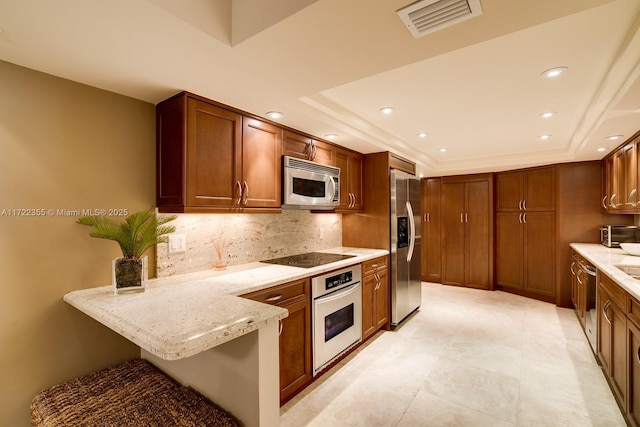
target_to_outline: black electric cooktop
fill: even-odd
[[[349,255],[315,252],[308,253],[284,257],[260,261],[260,262],[274,264],[291,266],[305,268],[310,268],[354,257],[354,255]]]

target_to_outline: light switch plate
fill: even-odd
[[[184,234],[170,234],[168,244],[169,253],[186,252],[186,238]]]

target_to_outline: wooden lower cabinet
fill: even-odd
[[[605,274],[600,273],[598,277],[597,318],[598,325],[597,354],[604,372],[608,379],[612,389],[621,406],[625,409],[627,401],[627,317],[626,310],[618,305],[615,294],[622,290]]]
[[[389,294],[388,257],[382,257],[363,263],[362,294],[363,303],[362,306],[362,340],[364,341],[376,333],[380,329],[388,329],[389,321]]]
[[[627,321],[627,377],[628,381],[627,388],[627,419],[632,426],[640,426],[640,328],[630,321]]]
[[[248,294],[241,295],[246,298],[265,303],[272,304],[285,308],[289,311],[289,316],[281,321],[281,331],[279,339],[280,401],[282,405],[313,380],[312,366],[312,358],[311,335],[312,331],[311,318],[311,305],[310,278],[303,279]]]
[[[496,217],[496,281],[498,285],[549,298],[554,300],[556,293],[555,269],[556,261],[556,230],[555,226],[556,218],[555,212],[497,212]]]

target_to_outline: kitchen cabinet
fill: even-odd
[[[496,210],[505,212],[506,211],[551,211],[555,209],[555,167],[543,167],[533,169],[505,172],[496,174]]]
[[[312,371],[311,322],[311,304],[310,279],[307,278],[243,295],[246,298],[265,303],[272,304],[285,308],[289,311],[289,316],[281,321],[281,325],[279,341],[280,380],[280,399],[281,405],[292,398],[295,394],[312,381],[313,377]]]
[[[582,268],[582,264],[584,261],[580,255],[574,251],[572,251],[572,257],[570,271],[572,276],[571,285],[571,294],[572,304],[583,330],[586,328],[587,303],[586,298],[587,298],[586,281],[585,273]]]
[[[609,154],[602,161],[603,180],[602,191],[602,211],[606,213],[612,213],[635,214],[640,208],[638,205],[639,199],[638,190],[640,174],[639,171],[640,164],[637,159],[640,142],[640,132],[638,132]]]
[[[422,200],[422,241],[421,280],[426,281],[439,283],[441,280],[441,262],[442,258],[441,241],[441,194],[442,178],[427,178],[421,180]]]
[[[640,426],[640,330],[635,322],[627,321],[627,344],[628,348],[627,357],[627,405],[626,409],[627,413],[627,419],[632,426]]]
[[[556,293],[556,170],[554,166],[498,173],[496,179],[496,285],[502,288],[510,289],[519,293],[551,302],[555,301]]]
[[[363,155],[354,151],[338,148],[336,155],[336,166],[340,168],[340,204],[335,212],[343,212],[347,213],[356,211],[362,211],[364,208],[363,168]]]
[[[281,205],[281,130],[274,125],[239,113],[204,98],[184,92],[156,105],[157,125],[157,204],[160,212],[205,212],[222,211],[241,212],[245,210],[279,210]]]
[[[294,157],[319,163],[334,166],[336,165],[336,155],[337,151],[335,146],[289,130],[284,130],[282,143],[283,145],[283,155]]]
[[[614,394],[620,403],[622,407],[626,407],[627,385],[627,318],[625,306],[628,302],[626,294],[617,284],[604,273],[598,272],[597,310],[598,314],[597,320],[598,324],[597,351],[604,372],[608,379]]]
[[[364,341],[373,335],[382,328],[389,329],[389,293],[388,257],[381,257],[363,263],[362,268],[363,275],[362,280],[362,297],[363,301],[362,308],[362,340]]]
[[[493,288],[493,176],[489,174],[455,177],[442,177],[442,283],[445,284],[489,289]]]

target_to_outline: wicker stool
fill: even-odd
[[[33,426],[59,427],[64,426],[158,426],[237,426],[236,422],[227,414],[198,393],[175,382],[144,359],[135,359],[46,389],[36,395],[31,403],[31,417]]]

